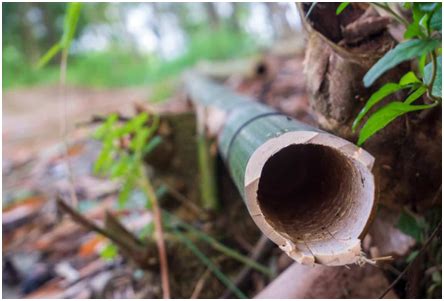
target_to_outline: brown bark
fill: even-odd
[[[401,64],[389,71],[368,89],[363,86],[362,79],[365,74],[374,63],[396,44],[396,40],[392,38],[384,26],[386,20],[380,17],[365,4],[352,4],[338,16],[334,13],[338,4],[318,3],[304,23],[308,38],[304,69],[311,106],[315,113],[321,127],[340,136],[356,141],[358,133],[352,133],[351,124],[372,93],[387,82],[398,82],[401,76],[410,70],[408,63]],[[441,182],[441,113],[435,109],[424,113],[412,113],[399,118],[372,137],[364,144],[364,148],[376,157],[374,172],[379,188],[379,201],[389,206],[399,208],[403,205],[410,204],[422,210],[432,205]],[[393,100],[401,100],[407,95],[398,93],[377,105],[377,109]],[[300,11],[306,15],[310,4],[300,6]],[[365,36],[356,41],[357,32]]]

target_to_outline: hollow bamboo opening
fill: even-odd
[[[313,144],[293,144],[282,149],[267,160],[262,170],[257,195],[259,206],[265,218],[275,230],[285,234],[289,237],[299,240],[321,239],[329,233],[338,233],[338,219],[340,215],[350,211],[354,201],[349,197],[354,195],[354,185],[361,185],[354,180],[353,175],[357,173],[356,169],[345,156],[331,147]]]
[[[328,134],[300,131],[302,132],[291,132],[269,140],[256,150],[250,159],[247,168],[245,186],[249,211],[256,223],[267,236],[276,243],[290,256],[301,263],[309,264],[315,262],[328,265],[341,265],[355,262],[360,253],[360,240],[370,219],[374,206],[374,181],[371,172],[372,158],[360,149],[343,139]]]

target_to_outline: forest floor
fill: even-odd
[[[150,270],[141,269],[116,252],[104,237],[88,230],[59,212],[55,201],[58,194],[67,197],[72,184],[79,200],[78,211],[86,217],[102,226],[109,210],[124,226],[139,237],[147,233],[147,226],[152,220],[151,212],[145,209],[145,196],[134,190],[124,211],[117,207],[118,183],[93,175],[92,168],[100,150],[101,144],[91,137],[93,127],[89,123],[95,115],[104,116],[114,111],[124,116],[133,116],[136,103],[148,103],[150,91],[146,87],[122,89],[96,89],[68,87],[66,93],[66,117],[61,106],[58,87],[34,87],[34,88],[3,91],[3,210],[2,214],[3,234],[3,297],[54,298],[154,298],[161,297],[158,266]],[[223,203],[224,214],[213,215],[211,220],[191,216],[180,197],[161,200],[161,208],[169,210],[225,245],[265,265],[269,275],[253,270],[202,242],[194,242],[248,297],[254,297],[293,261],[261,235],[249,216],[222,163],[218,162],[220,197]],[[316,125],[315,117],[310,113],[303,75],[303,52],[300,50],[289,54],[265,54],[246,63],[235,62],[228,69],[226,63],[200,67],[223,81],[229,86],[306,123]],[[170,237],[166,243],[169,257],[172,296],[176,298],[204,297],[213,298],[234,296],[192,253]],[[380,287],[388,287],[387,277],[382,275],[381,269],[372,268],[378,273],[367,290],[357,281],[351,281],[348,294],[344,289],[343,297],[350,297],[350,291],[359,291],[362,297],[380,294],[371,289],[376,284]],[[374,223],[384,228],[379,237],[399,238],[388,247],[409,249],[413,242],[391,226]],[[186,106],[184,94],[180,89],[169,102],[161,105],[160,111],[182,111]],[[68,172],[63,154],[63,142],[60,129],[62,121],[67,123],[69,133],[66,137],[69,143],[68,152],[72,170]]]
[[[151,214],[139,206],[145,198],[135,191],[131,197],[129,208],[122,211],[117,208],[118,183],[93,175],[92,167],[100,150],[100,143],[91,138],[92,128],[88,123],[97,115],[104,116],[112,112],[117,112],[125,116],[132,116],[136,103],[148,103],[150,88],[108,89],[104,90],[74,87],[68,87],[62,103],[58,86],[47,86],[9,90],[3,92],[3,215],[3,298],[25,297],[34,298],[70,297],[83,298],[101,297],[105,298],[160,297],[158,271],[144,272],[120,256],[115,257],[113,249],[105,238],[82,227],[67,217],[63,217],[57,209],[55,202],[57,195],[69,196],[72,175],[75,192],[80,202],[78,208],[84,216],[102,225],[107,211],[112,211],[128,229],[140,234],[152,220]],[[243,254],[254,256],[268,267],[274,277],[290,264],[291,260],[260,235],[259,231],[252,222],[238,195],[235,191],[235,200],[231,200],[225,209],[231,213],[219,216],[209,224],[205,219],[194,224],[198,227],[209,230],[214,237]],[[302,56],[287,65],[286,70],[273,88],[266,69],[280,63],[273,58],[267,58],[265,63],[243,75],[235,74],[226,75],[234,88],[244,93],[259,97],[265,102],[276,101],[275,105],[284,106],[286,110],[296,114],[302,107],[305,112],[307,104],[302,80],[294,80],[294,72],[301,72]],[[172,291],[174,297],[209,297],[232,296],[231,292],[198,261],[173,241],[169,250],[172,268],[170,272]],[[261,291],[271,278],[256,271],[247,270],[225,255],[214,251],[206,245],[198,244],[201,249],[251,297]],[[69,133],[66,137],[69,145],[68,152],[72,170],[68,172],[63,155],[63,138],[60,128],[65,121]],[[163,107],[168,111],[174,111],[178,102],[183,103],[183,94],[180,90],[172,101]],[[222,184],[228,187],[220,190],[233,192],[233,186],[224,170]],[[273,91],[279,91],[281,101]]]
[[[14,283],[13,286],[4,286],[3,297],[8,298],[19,297],[34,290],[51,278],[51,270],[40,257],[45,252],[32,244],[49,229],[39,229],[35,221],[57,225],[47,213],[54,213],[53,208],[47,208],[56,187],[60,184],[66,188],[66,173],[53,171],[65,167],[60,160],[62,139],[61,132],[61,123],[65,119],[60,99],[60,91],[58,86],[44,86],[3,91],[3,153],[2,157],[3,167],[3,259],[9,264],[3,266],[4,276],[3,283]],[[78,123],[88,121],[96,114],[105,115],[111,112],[129,112],[133,103],[146,101],[149,93],[148,88],[114,89],[101,90],[87,88],[69,87],[66,92],[67,113],[66,118],[68,129],[72,134],[69,139],[73,141],[81,141],[80,145],[75,143],[71,150],[83,155],[77,161],[74,170],[81,184],[89,189],[102,189],[101,182],[89,176],[90,168],[100,146],[89,141],[90,130],[86,129],[74,129]],[[65,234],[69,236],[70,229]]]

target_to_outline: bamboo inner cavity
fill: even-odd
[[[262,170],[257,193],[258,204],[265,218],[274,229],[293,241],[302,240],[309,241],[314,240],[331,239],[332,234],[341,236],[341,229],[344,225],[343,219],[350,216],[356,194],[360,190],[355,185],[361,185],[359,178],[359,173],[347,157],[335,149],[327,146],[314,144],[293,144],[282,149],[268,159]]]

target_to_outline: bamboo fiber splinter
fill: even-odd
[[[232,177],[244,200],[251,216],[259,228],[286,253],[299,263],[306,264],[342,265],[359,262],[361,255],[361,239],[374,209],[374,180],[371,171],[374,158],[364,150],[343,139],[304,124],[288,117],[245,96],[241,96],[222,86],[194,74],[187,74],[186,85],[191,99],[200,112],[204,111],[204,122],[210,133],[217,136],[219,149]]]

